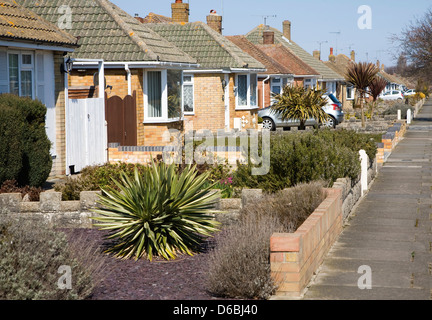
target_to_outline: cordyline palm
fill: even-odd
[[[271,107],[274,111],[276,113],[280,115],[283,121],[288,120],[296,120],[300,121],[299,129],[304,131],[307,119],[314,118],[319,123],[325,122],[328,118],[328,116],[322,108],[327,104],[327,100],[323,96],[325,92],[322,90],[317,90],[310,88],[307,89],[302,86],[285,86],[282,93],[274,96],[275,102]]]
[[[381,77],[377,76],[375,76],[369,87],[369,94],[372,96],[373,100],[371,114],[372,117],[373,115],[375,106],[378,98],[382,91],[386,88],[387,84],[387,80]]]
[[[371,84],[377,74],[379,70],[373,63],[360,62],[355,64],[351,64],[348,68],[347,73],[345,77],[348,82],[349,82],[356,88],[359,95],[360,101],[362,120],[362,127],[365,127],[364,110],[363,105],[364,107],[364,99],[367,92],[367,89]]]
[[[143,257],[152,260],[153,256],[160,256],[168,260],[175,259],[179,253],[193,255],[193,248],[200,244],[204,236],[210,236],[218,230],[218,224],[210,214],[214,204],[219,195],[213,191],[207,183],[208,174],[197,175],[196,167],[189,166],[179,175],[174,164],[169,166],[161,162],[155,163],[141,175],[135,170],[134,178],[129,178],[126,174],[122,174],[121,181],[114,181],[120,191],[111,188],[104,190],[99,202],[102,208],[91,210],[99,215],[91,219],[101,222],[95,225],[102,230],[110,230],[108,238],[117,240],[106,252],[113,254],[117,257],[125,259],[133,258],[137,260]]]

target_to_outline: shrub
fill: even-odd
[[[137,260],[144,257],[152,260],[153,256],[159,256],[168,260],[176,258],[179,253],[193,255],[193,250],[197,248],[204,236],[209,236],[217,230],[217,223],[209,213],[218,197],[218,193],[213,193],[210,186],[204,187],[209,174],[203,174],[197,177],[196,167],[188,167],[179,175],[174,164],[169,166],[162,162],[157,163],[153,162],[151,168],[139,174],[136,167],[133,179],[125,174],[121,174],[121,181],[116,182],[119,191],[113,188],[102,189],[104,194],[100,197],[101,209],[92,210],[99,215],[92,219],[101,222],[95,226],[110,231],[109,239],[113,239],[117,241],[106,251],[120,258],[133,258]]]
[[[23,187],[18,187],[18,183],[14,180],[7,180],[1,185],[0,190],[0,194],[3,193],[21,193],[22,197],[28,196],[28,201],[39,201],[40,199],[40,193],[43,191],[42,188],[31,187],[27,186]]]
[[[271,278],[270,267],[270,236],[276,232],[295,232],[298,228],[322,202],[325,198],[322,181],[309,184],[303,184],[287,190],[281,191],[275,194],[266,195],[259,200],[248,205],[241,210],[240,221],[236,224],[231,225],[221,233],[215,249],[210,253],[208,273],[206,286],[208,291],[215,295],[233,298],[254,299],[266,299],[273,294],[278,284]]]
[[[0,151],[6,151],[0,153],[0,164],[5,165],[4,170],[0,171],[0,184],[7,180],[17,179],[19,185],[26,185],[38,187],[42,186],[48,177],[52,167],[52,159],[50,153],[51,143],[46,135],[45,124],[46,107],[41,102],[8,94],[1,94],[0,99]]]
[[[357,133],[341,132],[326,130],[318,130],[313,132],[290,134],[272,134],[270,152],[270,171],[266,176],[251,175],[252,164],[249,160],[247,164],[239,164],[233,180],[235,187],[260,188],[268,192],[274,192],[303,183],[320,180],[325,180],[330,186],[339,178],[347,177],[356,180],[360,172],[359,149],[370,148],[369,155],[377,151],[373,141],[357,138]]]
[[[97,254],[99,249],[92,246],[84,239],[75,239],[74,244],[69,243],[64,233],[49,228],[42,224],[23,219],[16,221],[2,219],[0,223],[0,300],[60,300],[85,299],[91,296],[94,286],[102,279],[103,271],[102,256]],[[59,267],[64,265],[71,267],[72,275],[72,286],[70,290],[61,290],[58,286],[59,278],[63,275],[58,273]]]
[[[66,178],[65,182],[57,183],[54,186],[55,191],[62,193],[62,201],[68,201],[79,200],[81,191],[96,191],[108,187],[113,188],[117,188],[117,187],[113,180],[120,180],[122,172],[133,178],[135,167],[141,173],[146,170],[147,166],[139,164],[132,164],[120,163],[110,164],[108,163],[101,166],[90,166],[83,168],[79,176],[69,177]]]
[[[389,108],[383,112],[383,115],[396,115],[398,114],[398,110],[401,110],[401,115],[402,119],[406,119],[408,109],[411,109],[411,106],[409,105],[397,103]]]
[[[209,258],[206,284],[206,288],[212,295],[224,297],[246,299],[267,299],[273,294],[277,287],[272,278],[271,279],[269,256],[270,256],[270,237],[274,232],[278,232],[282,230],[279,221],[276,217],[269,215],[263,215],[251,213],[243,216],[238,223],[228,226],[218,237],[216,244],[216,248],[211,251]]]

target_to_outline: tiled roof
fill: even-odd
[[[260,62],[266,67],[267,71],[264,72],[267,74],[292,74],[293,72],[283,65],[279,63],[268,55],[263,51],[256,45],[252,44],[245,36],[226,36],[226,38],[232,42],[255,59]]]
[[[182,50],[197,60],[201,69],[239,68],[260,69],[265,69],[265,66],[253,58],[216,31],[211,28],[206,24],[202,22],[194,22],[185,24],[173,23],[159,23],[145,24],[150,28],[177,46]]]
[[[342,76],[342,78],[345,78],[349,65],[354,62],[350,59],[350,58],[343,54],[338,54],[340,55],[335,56],[335,62],[329,61],[324,61],[324,64]]]
[[[295,55],[291,51],[281,44],[277,44],[273,45],[269,44],[270,45],[257,45],[263,52],[267,54],[275,60],[279,62],[285,66],[296,76],[318,76],[319,74],[318,72],[305,63]]]
[[[6,0],[0,0],[0,38],[14,39],[16,40],[33,41],[62,46],[75,46],[77,42],[76,38],[58,28],[57,26],[48,22],[29,10],[19,5],[14,1]]]
[[[289,41],[284,37],[282,32],[274,28],[268,27],[272,31],[274,31],[275,39],[275,43],[279,43],[284,45],[287,48],[295,55],[310,67],[315,70],[319,72],[323,80],[343,80],[340,75],[328,67],[321,61],[315,58],[310,54],[293,41]],[[263,32],[267,26],[261,25],[249,32],[246,36],[252,43],[259,44],[263,44]]]
[[[157,61],[184,63],[195,63],[195,60],[167,41],[115,5],[106,0],[16,0],[52,23],[56,23],[64,16],[64,12],[59,11],[60,6],[67,6],[71,9],[72,17],[72,29],[66,31],[79,38],[80,47],[71,56],[75,58],[103,59],[107,62],[124,62]]]
[[[168,23],[172,22],[172,18],[161,15],[159,15],[154,13],[150,13],[144,18],[139,18],[137,19],[143,23]]]

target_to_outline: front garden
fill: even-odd
[[[14,286],[6,276],[0,284],[0,298],[13,299],[105,299],[129,299],[126,288],[118,288],[129,282],[121,273],[130,274],[132,279],[141,277],[140,271],[159,277],[176,278],[175,298],[169,293],[173,285],[159,281],[139,282],[144,287],[132,289],[133,299],[187,299],[191,298],[244,299],[268,299],[277,287],[270,275],[269,238],[275,232],[294,232],[324,199],[323,188],[331,186],[338,178],[347,177],[356,180],[360,171],[358,151],[364,148],[371,160],[375,158],[380,135],[362,134],[344,130],[316,130],[296,133],[274,133],[271,137],[271,150],[270,172],[263,176],[253,176],[251,162],[231,167],[224,163],[212,166],[202,165],[192,168],[181,166],[167,166],[161,162],[152,167],[121,163],[85,168],[79,176],[71,177],[54,187],[61,192],[63,200],[76,200],[81,191],[104,190],[101,201],[107,210],[94,212],[100,230],[52,230],[48,232],[30,221],[27,230],[35,230],[29,234],[10,221],[3,221],[0,233],[0,265],[8,266],[8,274],[14,274]],[[264,190],[264,197],[242,208],[237,222],[222,226],[212,218],[215,191],[220,190],[220,195],[226,198],[238,196],[243,188]],[[54,278],[59,276],[55,269],[57,265],[72,265],[74,291],[59,293]],[[30,279],[46,279],[35,282]],[[14,242],[15,237],[23,240]]]

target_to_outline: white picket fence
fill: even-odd
[[[66,163],[67,175],[73,172],[79,172],[85,167],[91,165],[98,165],[106,163],[108,159],[107,152],[107,128],[105,118],[105,98],[92,98],[90,99],[70,99],[66,113]]]

